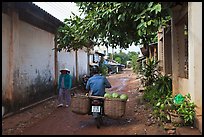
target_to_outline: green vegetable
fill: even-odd
[[[115,98],[117,98],[121,96],[117,93],[112,93],[112,97]]]
[[[126,94],[121,94],[120,97],[120,99],[125,100],[129,99],[128,98],[128,95]]]
[[[110,93],[105,93],[104,97],[107,98],[111,98],[112,97]]]

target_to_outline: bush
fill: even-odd
[[[139,71],[139,63],[137,62],[138,56],[139,55],[133,55],[131,59],[132,68],[134,73],[138,73]]]
[[[108,73],[108,68],[105,64],[101,64],[103,65],[99,66],[99,70],[102,75],[107,75]]]
[[[171,95],[172,93],[172,81],[170,77],[166,75],[164,76],[160,75],[152,85],[147,86],[144,92],[145,92],[144,95],[144,99],[152,104],[154,104],[158,99],[165,98],[167,96]]]
[[[166,98],[164,99],[159,99],[156,105],[154,105],[153,109],[155,110],[153,111],[155,115],[161,119],[162,119],[164,115],[166,119],[164,120],[170,120],[170,116],[171,114],[178,115],[182,120],[183,118],[184,123],[182,123],[186,126],[193,126],[195,117],[195,110],[196,104],[195,106],[194,102],[191,102],[191,98],[190,94],[183,96],[180,94],[177,95],[173,96],[172,95],[164,97]],[[182,96],[182,100],[178,101],[177,98],[177,97],[181,95]],[[160,115],[161,113],[162,115],[162,116]]]
[[[144,82],[144,86],[152,85],[155,81],[157,78],[158,72],[157,74],[158,70],[157,72],[157,66],[159,62],[159,61],[153,59],[155,58],[148,58],[147,61],[147,63],[145,63],[143,68],[142,68],[141,72],[144,76],[144,78],[142,79]]]

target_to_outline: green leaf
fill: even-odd
[[[158,14],[156,13],[161,12],[161,4],[157,4],[155,7],[155,14]]]
[[[122,15],[121,13],[118,17],[119,22],[120,21],[122,16]]]
[[[138,35],[141,36],[141,30],[139,28],[138,33]]]
[[[107,30],[111,30],[110,29],[111,22],[107,22],[106,25]]]
[[[156,105],[157,107],[160,106],[161,103],[159,101]]]
[[[144,22],[141,22],[137,27],[137,29],[141,29],[144,24]]]
[[[144,23],[144,27],[147,27],[147,23],[145,21]]]
[[[147,25],[151,25],[151,21],[153,20],[151,20],[147,22]]]
[[[141,17],[142,16],[137,16],[137,18],[133,20],[135,21],[139,20]]]
[[[153,4],[153,2],[150,2],[148,5],[149,9]]]

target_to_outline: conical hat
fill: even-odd
[[[60,70],[60,71],[65,70],[70,72],[71,71],[67,68],[63,68],[61,69]]]

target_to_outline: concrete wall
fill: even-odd
[[[188,18],[188,78],[183,78],[179,76],[179,70],[181,70],[181,68],[179,68],[179,57],[181,61],[182,60],[180,55],[185,53],[180,53],[178,49],[180,44],[177,39],[181,40],[183,39],[182,35],[180,38],[179,35],[184,32],[180,31],[177,31],[183,29],[177,24],[179,24],[178,20],[182,17],[181,16],[185,14],[185,7],[183,10],[181,7],[177,6],[177,7],[173,9],[172,28],[172,71],[173,75],[172,79],[173,89],[173,94],[181,93],[181,94],[185,95],[188,93],[190,93],[192,101],[195,102],[196,106],[196,114],[195,125],[202,133],[202,3],[200,2],[188,2],[187,12]]]
[[[69,69],[70,71],[70,73],[73,77],[74,79],[76,76],[76,65],[75,52],[73,51],[71,52],[67,52],[63,50],[60,52],[58,52],[58,70],[59,68],[58,72],[59,72],[61,68],[65,67]],[[58,73],[58,78],[60,74],[61,73]]]
[[[189,84],[188,82],[189,88],[189,92],[190,92],[192,96],[192,100],[196,103],[197,106],[196,111],[197,118],[196,119],[196,124],[197,126],[200,130],[202,133],[202,2],[188,2],[188,28],[189,34],[188,38],[189,42]]]
[[[27,23],[20,21],[20,28],[19,32],[20,40],[20,44],[19,65],[19,70],[20,70],[18,75],[20,76],[19,79],[21,79],[21,83],[18,87],[24,88],[25,89],[29,91],[33,91],[34,93],[30,94],[30,97],[32,97],[35,92],[41,92],[36,94],[48,97],[49,95],[53,94],[52,88],[53,84],[54,76],[54,50],[52,50],[54,47],[54,34],[52,34],[46,31],[37,28]]]
[[[43,30],[37,28],[23,21],[19,20],[17,11],[12,11],[9,17],[7,14],[2,13],[2,56],[2,95],[3,103],[6,107],[6,112],[14,111],[18,109],[53,95],[54,63],[54,51],[52,50],[54,47],[54,35],[50,33]]]
[[[80,80],[83,74],[88,74],[88,53],[83,50],[79,50],[78,53],[78,66],[79,80]]]
[[[68,52],[64,51],[60,51],[62,52],[58,52],[58,66],[59,70],[57,71],[59,72],[61,68],[66,67],[71,71],[70,73],[73,77],[73,84],[77,83],[76,82],[76,76],[77,78],[76,73],[77,75],[76,70],[76,55],[75,51]],[[84,52],[86,51],[81,49],[77,51],[78,67],[77,65],[78,69],[78,77],[79,81],[81,80],[81,76],[88,73],[88,57],[87,52]],[[58,72],[58,77],[59,77],[60,72],[59,74]]]
[[[185,82],[183,83],[181,82],[186,80],[180,77],[179,76],[179,47],[178,49],[179,45],[178,39],[181,37],[178,37],[178,28],[179,26],[175,23],[178,22],[178,18],[182,15],[180,15],[181,13],[181,9],[182,11],[181,7],[178,6],[173,9],[173,15],[172,19],[171,28],[172,32],[171,30],[172,46],[172,91],[174,95],[184,91],[188,93],[189,91],[182,88],[185,87],[187,83]]]

